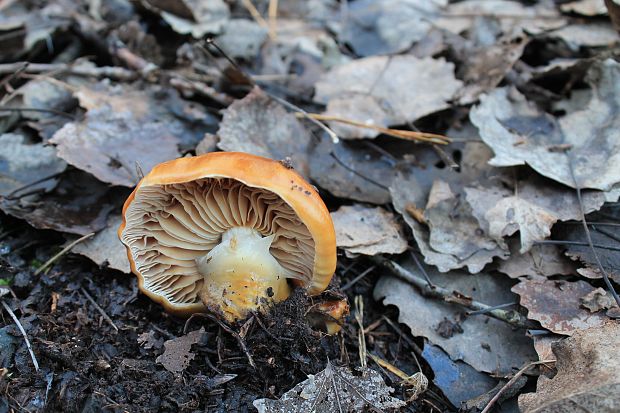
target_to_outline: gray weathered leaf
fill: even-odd
[[[86,256],[98,265],[103,265],[127,273],[131,272],[126,250],[118,238],[118,229],[122,221],[121,215],[112,215],[108,217],[106,228],[99,232],[93,237],[74,246],[71,251],[78,254]]]

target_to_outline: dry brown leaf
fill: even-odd
[[[537,389],[535,393],[524,394],[519,397],[519,408],[525,413],[585,412],[612,413],[620,411],[620,359],[617,355],[618,343],[620,339],[620,323],[611,321],[599,326],[578,331],[573,336],[562,341],[558,345],[553,347],[553,352],[557,361],[556,365],[558,372],[552,380],[542,375],[538,380]]]
[[[376,300],[383,300],[384,305],[396,305],[399,310],[399,320],[410,328],[413,336],[422,336],[448,353],[452,360],[462,360],[479,371],[500,374],[507,374],[535,358],[534,350],[530,339],[526,337],[522,330],[515,330],[508,324],[481,314],[463,318],[463,307],[445,302],[424,297],[411,285],[394,277],[386,276],[379,280],[373,293]],[[485,274],[470,275],[462,271],[453,271],[449,274],[442,274],[430,268],[426,268],[429,277],[434,284],[457,291],[485,304],[496,305],[513,302],[517,298],[509,290],[511,282],[507,277]],[[419,277],[423,276],[413,264],[408,264],[406,268]]]
[[[391,213],[380,207],[371,208],[356,204],[352,206],[343,206],[331,214],[336,232],[336,243],[338,247],[343,248],[348,252],[354,254],[373,255],[385,253],[390,254],[398,254],[404,252],[407,248],[407,242],[401,234],[400,227]]]
[[[528,318],[536,320],[545,328],[555,333],[565,335],[572,335],[581,330],[602,325],[609,318],[597,313],[593,314],[580,306],[580,298],[596,290],[591,285],[584,281],[571,282],[565,281],[541,280],[523,280],[512,288],[513,292],[519,294],[521,305],[528,310]]]
[[[587,308],[590,312],[594,313],[602,310],[606,310],[617,306],[616,302],[611,295],[604,289],[600,287],[580,298],[580,302],[582,307]]]
[[[356,121],[369,122],[364,117],[368,112],[368,98],[372,98],[376,101],[371,105],[373,114],[380,110],[384,113],[371,121],[378,126],[386,126],[405,123],[446,108],[448,104],[462,84],[454,75],[454,65],[441,59],[424,58],[420,59],[410,55],[400,55],[389,57],[382,56],[359,59],[336,67],[322,76],[316,84],[315,100],[321,103],[335,105],[339,108],[339,116]],[[331,102],[335,100],[349,100],[348,104]],[[358,105],[365,110],[357,111]],[[387,124],[381,124],[382,120]]]
[[[191,352],[191,346],[202,341],[205,335],[205,330],[201,327],[199,330],[193,331],[183,336],[173,339],[165,341],[164,344],[165,350],[163,354],[157,357],[156,362],[162,364],[166,370],[175,373],[179,373],[183,371],[188,367],[190,362],[194,359],[195,354]]]
[[[533,246],[530,250],[523,254],[519,254],[520,243],[517,237],[512,237],[507,240],[507,243],[511,252],[508,258],[499,262],[497,270],[513,278],[528,276],[532,278],[544,278],[555,275],[566,275],[575,273],[575,266],[562,254],[562,250],[558,245],[538,244]]]
[[[112,215],[108,217],[106,228],[101,231],[91,238],[74,246],[71,251],[75,253],[83,255],[89,258],[99,266],[105,266],[127,273],[131,273],[130,265],[127,256],[127,252],[125,248],[119,241],[117,232],[122,220],[121,215]]]
[[[543,175],[569,186],[605,190],[609,190],[620,181],[620,63],[608,59],[592,65],[586,78],[592,89],[592,96],[587,107],[570,112],[562,118],[556,119],[538,110],[514,89],[500,88],[481,98],[481,103],[470,111],[470,120],[479,128],[482,139],[493,149],[495,156],[490,162],[493,166],[507,166],[527,164]],[[571,171],[572,164],[575,180]],[[563,147],[569,149],[567,154]]]
[[[226,151],[241,151],[277,160],[291,159],[292,166],[302,175],[308,176],[308,148],[311,138],[309,133],[293,114],[289,113],[278,103],[270,98],[256,86],[245,98],[235,102],[224,111],[218,134],[219,138],[218,147]]]

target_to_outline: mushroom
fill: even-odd
[[[160,164],[142,179],[124,204],[123,221],[119,229],[119,237],[126,247],[132,271],[138,278],[140,290],[171,313],[186,315],[208,309],[222,314],[229,322],[243,318],[251,311],[264,310],[270,303],[285,300],[290,294],[290,283],[305,287],[311,296],[322,292],[330,282],[336,266],[335,232],[329,212],[316,190],[291,168],[282,162],[239,152],[217,152],[194,157],[177,159]]]

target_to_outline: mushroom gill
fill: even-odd
[[[202,295],[206,305],[213,294],[204,294],[208,264],[225,241],[256,238],[257,246],[264,245],[277,263],[264,267],[283,274],[285,278],[299,279],[302,284],[307,284],[312,276],[315,256],[314,241],[309,231],[289,205],[276,194],[265,189],[248,186],[241,182],[230,178],[206,178],[183,183],[143,186],[136,192],[134,200],[125,212],[126,226],[120,238],[128,246],[137,271],[142,277],[143,288],[155,295],[163,297],[170,304],[179,306],[199,304]],[[252,298],[256,309],[260,303],[260,295]],[[246,253],[252,254],[258,248],[253,245]],[[231,292],[225,288],[217,293],[224,295]],[[279,295],[281,299],[289,294],[287,289]],[[219,260],[215,266],[221,267],[226,260]],[[231,270],[234,276],[244,276]],[[266,296],[274,295],[272,291],[268,291]],[[248,288],[247,284],[237,288]]]

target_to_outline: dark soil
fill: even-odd
[[[4,299],[16,312],[31,341],[40,369],[36,372],[20,332],[5,312],[0,322],[1,367],[10,367],[11,375],[2,370],[0,378],[0,411],[63,411],[67,412],[124,411],[255,411],[251,401],[263,397],[276,398],[311,374],[324,370],[328,359],[339,365],[359,366],[357,330],[354,318],[350,315],[341,334],[330,337],[309,326],[305,314],[312,301],[299,290],[286,301],[275,306],[268,315],[256,315],[244,324],[230,326],[235,333],[240,331],[249,353],[243,351],[237,339],[210,318],[193,316],[189,321],[166,314],[160,307],[138,292],[136,278],[115,271],[98,268],[86,259],[70,254],[64,256],[48,271],[35,276],[36,267],[60,250],[65,240],[55,232],[36,231],[19,221],[0,214],[1,279],[10,279],[15,296],[5,295]],[[364,296],[368,351],[385,359],[412,375],[417,369],[411,346],[383,320],[383,314],[393,318],[393,313],[375,304],[371,298],[371,288],[378,274],[371,272],[346,291],[350,304],[356,295]],[[183,372],[174,375],[155,360],[164,351],[163,342],[203,327],[205,339],[191,347],[195,357]],[[361,260],[352,261],[340,256],[340,265],[334,283],[346,283],[371,265]],[[449,409],[443,398],[433,399],[434,392],[428,392],[425,397],[409,407],[409,411],[418,411],[429,403]],[[406,398],[405,391],[394,384],[400,381],[384,370],[386,382],[397,388],[397,397]],[[117,332],[88,299],[86,294],[91,296],[117,327]],[[249,365],[248,354],[252,357],[257,369]]]

